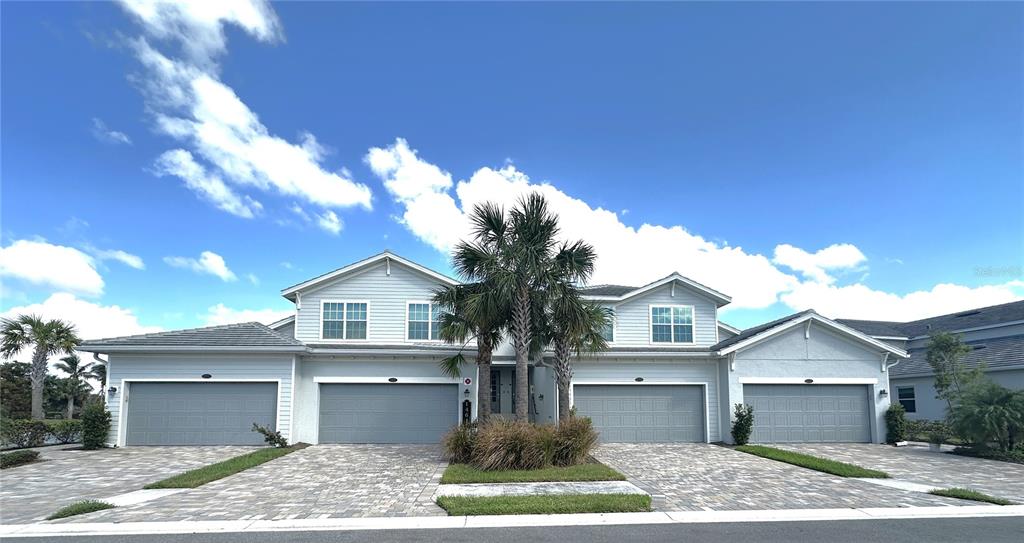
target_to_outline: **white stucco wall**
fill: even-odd
[[[110,445],[124,446],[125,438],[123,422],[130,400],[130,381],[189,381],[212,382],[249,381],[279,381],[277,404],[277,429],[287,438],[292,437],[292,383],[293,355],[161,354],[109,354],[108,371],[108,385],[118,388],[115,394],[107,394],[107,409],[112,415]],[[203,374],[210,374],[210,379],[202,379]]]
[[[723,410],[721,425],[725,439],[731,441],[728,430],[731,426],[731,405],[744,402],[742,379],[778,379],[795,384],[804,383],[805,379],[811,379],[820,384],[832,383],[863,384],[869,387],[874,402],[870,402],[871,434],[874,442],[884,442],[885,435],[884,414],[890,403],[890,396],[882,397],[880,391],[889,388],[887,372],[881,371],[882,353],[868,346],[843,337],[816,323],[811,325],[809,340],[805,335],[805,327],[800,325],[736,353],[734,369],[728,369],[728,361],[723,375],[727,376],[728,385],[723,384],[723,394],[727,388],[729,408]]]

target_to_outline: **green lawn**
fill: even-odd
[[[267,462],[301,449],[307,445],[296,445],[291,447],[281,448],[264,448],[214,464],[195,469],[145,486],[144,489],[187,488],[194,488],[213,481],[226,477]]]
[[[947,489],[939,489],[928,492],[934,495],[990,503],[998,505],[1012,505],[1015,503],[1002,498],[995,497],[965,488],[951,488]]]
[[[567,467],[554,467],[532,470],[486,471],[478,469],[466,464],[452,464],[445,471],[441,480],[441,484],[490,483],[566,481],[598,481],[625,480],[626,476],[603,464],[595,462]]]
[[[52,520],[108,509],[116,507],[109,503],[92,500],[85,500],[68,505],[48,517],[47,520]]]
[[[650,511],[651,497],[643,494],[571,494],[566,495],[497,496],[491,497],[440,496],[437,500],[437,504],[448,512],[449,516],[482,515],[547,514],[586,513],[641,512]]]
[[[754,445],[744,445],[735,447],[736,450],[762,457],[844,477],[879,478],[889,478],[888,474],[881,471],[867,469],[855,465],[766,446]]]

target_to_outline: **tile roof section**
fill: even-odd
[[[982,340],[967,343],[972,346],[972,351],[966,355],[963,360],[967,368],[975,368],[984,363],[987,369],[994,369],[1024,366],[1024,335],[1019,335]],[[926,349],[915,349],[909,352],[910,357],[891,369],[891,378],[897,378],[902,376],[921,375],[932,375],[932,370],[926,359]]]
[[[302,342],[286,336],[258,322],[242,323],[120,337],[89,340],[83,342],[82,349],[88,350],[95,347],[138,347],[305,347]]]
[[[1016,321],[1024,321],[1024,300],[970,310],[913,321],[905,322],[878,321],[847,319],[837,319],[838,322],[873,336],[888,336],[917,337],[940,331],[956,332],[962,330]]]

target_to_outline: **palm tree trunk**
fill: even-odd
[[[573,373],[570,358],[571,354],[569,345],[563,340],[556,340],[555,345],[555,362],[554,367],[558,392],[558,423],[568,420],[570,416],[571,404],[570,396],[569,392]]]
[[[45,413],[43,407],[43,395],[45,380],[47,372],[47,361],[46,352],[38,344],[33,355],[32,364],[30,372],[31,390],[31,417],[37,420],[41,420],[45,418]]]
[[[515,419],[522,422],[528,422],[529,418],[528,379],[528,352],[530,340],[530,297],[528,287],[524,286],[518,289],[517,298],[513,305],[513,336],[516,360]]]
[[[67,419],[70,420],[73,418],[74,408],[74,394],[72,393],[68,395]]]
[[[478,356],[477,360],[479,370],[477,411],[478,409],[477,422],[480,424],[486,423],[491,413],[491,368],[492,348],[487,341],[478,338]]]

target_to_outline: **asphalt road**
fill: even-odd
[[[797,543],[855,543],[905,541],[944,542],[1007,542],[1020,543],[1024,538],[1024,517],[991,517],[985,518],[884,520],[744,523],[631,525],[617,526],[531,527],[464,529],[342,531],[278,532],[223,534],[111,536],[95,536],[48,538],[3,538],[4,543],[38,543],[47,539],[64,543],[326,543],[344,542],[373,543],[379,542],[476,543],[483,541],[490,543],[561,543],[578,542],[593,543],[635,541],[650,543],[693,541],[703,543],[765,543],[774,542]]]

